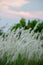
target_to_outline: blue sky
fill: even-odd
[[[19,22],[19,21],[22,17],[25,18],[27,19],[25,20],[32,19],[36,19],[34,18],[43,19],[43,0],[0,0],[0,27],[6,24],[8,24],[8,26],[9,26],[18,22]]]

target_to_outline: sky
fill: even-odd
[[[26,20],[31,19],[42,19],[43,21],[43,0],[0,0],[0,27],[6,25],[4,24],[8,24],[7,27],[12,25],[13,24],[18,23],[21,18],[25,18]]]

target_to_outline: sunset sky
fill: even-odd
[[[12,25],[14,23],[20,22],[19,21],[22,17],[25,18],[27,19],[25,20],[37,18],[39,19],[43,19],[43,0],[0,0],[0,26],[2,26],[8,23],[10,25]]]

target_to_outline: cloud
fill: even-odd
[[[43,11],[35,11],[37,12],[32,12],[33,18],[39,18],[43,19]]]
[[[16,11],[10,10],[9,6],[16,7],[20,7],[28,3],[30,3],[26,0],[0,0],[0,8],[1,14],[0,12],[0,17],[9,18],[18,18],[22,17],[29,18],[43,18],[43,12],[39,11],[35,12],[37,11],[33,12],[29,12],[21,11]]]
[[[26,0],[0,0],[0,11],[2,11],[6,13],[10,13],[11,12],[12,14],[12,11],[8,10],[11,8],[8,7],[13,7],[17,8],[21,7],[26,4],[30,2]]]
[[[20,7],[30,2],[26,0],[2,0],[1,2],[0,0],[0,4],[3,6],[7,5],[8,6],[16,7]]]
[[[16,7],[14,8],[18,7],[16,8],[21,7],[26,4],[30,2],[26,0],[0,0],[0,12],[1,10],[0,15],[1,16],[6,18],[7,17],[12,17],[10,16],[15,17],[17,17],[15,16],[20,14],[21,13],[14,11],[10,10],[9,6],[12,7]],[[1,12],[2,12],[3,13],[1,13]]]
[[[41,11],[39,11],[35,12],[37,11],[33,12],[29,12],[19,11],[15,11],[11,10],[5,7],[3,8],[6,8],[6,9],[7,10],[3,9],[3,13],[0,13],[1,18],[2,17],[9,18],[14,18],[12,19],[16,18],[16,19],[21,17],[30,18],[38,18],[43,19],[43,12]]]

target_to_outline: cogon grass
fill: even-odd
[[[9,32],[8,30],[8,34],[7,38],[5,35],[4,41],[2,36],[0,36],[0,65],[43,65],[43,38],[41,41],[40,37],[43,36],[43,30],[40,34],[39,32],[36,33],[35,34],[33,29],[30,33],[30,28],[29,30],[17,29],[17,31],[15,32],[11,31],[13,32]],[[19,36],[19,32],[21,32],[20,39]],[[35,26],[34,30],[36,28]],[[38,39],[37,37],[38,35]]]

